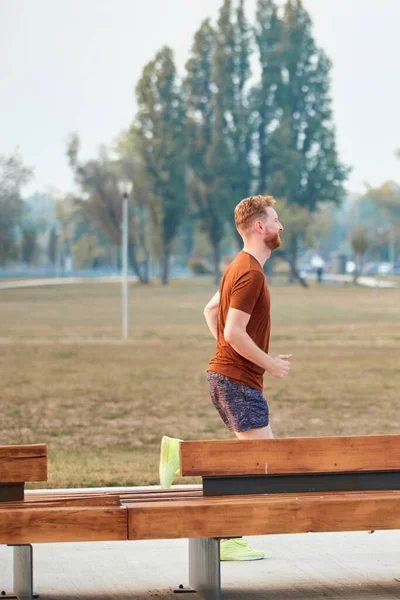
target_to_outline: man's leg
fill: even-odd
[[[255,560],[264,558],[264,553],[261,551],[254,550],[249,547],[247,540],[235,539],[230,540],[221,540],[221,560]],[[246,440],[255,439],[263,439],[274,438],[270,424],[261,428],[256,428],[241,432],[234,432],[238,439]],[[229,558],[231,556],[234,558]]]
[[[229,430],[233,432],[240,439],[264,438],[272,437],[272,432],[268,422],[268,406],[260,391],[251,389],[239,384],[220,374],[209,371],[206,376],[211,399],[221,418]],[[246,540],[240,538],[221,540],[220,547],[220,557],[223,562],[232,560],[239,561],[258,560],[264,558],[264,552],[252,549]]]
[[[235,432],[235,435],[240,439],[266,439],[274,437],[272,431],[270,424],[269,423],[266,427],[250,429],[246,431],[240,432]]]

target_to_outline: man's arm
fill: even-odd
[[[234,308],[229,308],[224,331],[224,338],[237,353],[264,369],[270,374],[278,379],[282,379],[288,375],[290,368],[290,359],[292,355],[279,355],[273,358],[256,345],[247,333],[246,328],[250,318],[249,314]]]
[[[208,303],[204,309],[203,313],[205,317],[208,327],[216,340],[217,338],[217,321],[218,311],[220,299],[220,292],[218,291],[211,299]]]

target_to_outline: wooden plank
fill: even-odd
[[[45,490],[43,494],[41,490],[25,490],[25,502],[29,501],[30,503],[40,502],[63,501],[67,502],[71,499],[78,498],[82,500],[96,498],[104,499],[104,503],[107,498],[123,500],[127,499],[138,500],[140,499],[150,501],[150,500],[171,499],[192,497],[201,497],[203,493],[202,485],[195,488],[177,488],[164,490],[157,488],[145,490],[140,490],[134,489],[118,493],[114,492],[114,488],[110,488],[103,491],[89,489],[82,492],[75,491],[72,489],[60,491],[54,490]]]
[[[22,502],[17,502],[7,503],[7,508],[12,507],[12,508],[27,509],[49,507],[92,506],[120,506],[120,500],[119,496],[115,496],[107,495],[108,496],[77,497],[69,496],[65,498],[60,497],[40,498],[34,500],[25,498]]]
[[[36,445],[13,446],[0,446],[0,482],[10,483],[14,482],[43,481],[47,481],[47,450],[45,444],[34,444]]]
[[[259,440],[188,441],[180,443],[181,474],[185,476],[197,476],[202,475],[215,476],[219,475],[260,474],[319,473],[357,471],[392,470],[400,469],[400,435],[378,435],[376,436],[355,436],[300,438],[282,438]]]
[[[122,498],[127,497],[145,496],[156,495],[160,497],[183,494],[183,495],[190,494],[202,493],[202,485],[175,487],[172,489],[162,489],[157,486],[151,487],[147,489],[141,489],[136,487],[128,488],[123,488],[113,487],[98,489],[94,488],[69,488],[61,490],[57,489],[47,489],[25,490],[25,498],[48,497],[67,497],[71,496],[78,497],[89,497],[96,496],[117,495]]]
[[[123,507],[70,507],[54,508],[50,507],[38,508],[22,508],[0,509],[0,544],[21,544],[30,543],[53,542],[110,541],[127,539],[127,510]]]
[[[163,502],[127,504],[129,539],[161,539],[217,537],[291,533],[396,529],[400,528],[400,492],[378,492],[370,493],[348,492],[343,494],[337,493],[328,493],[323,495],[307,494],[302,495],[256,496],[194,499],[186,502]]]

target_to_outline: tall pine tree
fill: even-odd
[[[288,0],[285,6],[280,50],[281,64],[281,79],[277,92],[280,117],[280,124],[272,136],[270,165],[267,180],[268,186],[274,195],[286,198],[289,204],[299,205],[313,212],[319,203],[328,201],[338,204],[343,196],[343,186],[349,170],[339,162],[336,149],[335,134],[329,92],[329,78],[330,62],[323,51],[316,47],[312,34],[312,23],[300,0]],[[299,237],[294,233],[289,242],[289,259],[293,276],[299,278],[297,267],[297,257],[299,246]]]
[[[278,122],[277,90],[281,79],[281,64],[280,49],[282,30],[282,24],[279,18],[277,7],[272,0],[258,0],[256,11],[255,37],[260,69],[260,81],[249,93],[254,133],[253,138],[254,142],[253,147],[257,167],[255,181],[255,188],[258,193],[263,193],[266,189],[271,151],[270,146],[271,132]]]
[[[172,245],[184,217],[186,208],[185,185],[185,145],[184,124],[185,118],[182,92],[179,86],[172,51],[165,46],[144,68],[141,78],[136,87],[138,110],[136,117],[135,126],[139,142],[138,149],[145,166],[149,180],[149,204],[153,226],[160,242],[160,254],[162,270],[162,283],[167,285],[169,277],[169,268]]]
[[[246,86],[250,73],[249,63],[250,47],[250,31],[244,15],[243,3],[241,0],[235,12],[231,0],[224,0],[217,23],[213,61],[212,78],[215,91],[212,98],[213,125],[210,152],[210,161],[213,166],[214,178],[214,193],[226,222],[233,224],[233,209],[242,198],[250,193],[251,183],[249,115],[246,90]]]
[[[212,63],[214,47],[214,31],[208,18],[202,24],[195,36],[190,58],[186,65],[186,77],[184,83],[184,92],[186,109],[188,154],[188,192],[194,211],[194,215],[201,228],[207,235],[213,250],[213,256],[215,279],[219,281],[220,246],[224,231],[224,221],[215,191],[215,178],[214,167],[211,157],[212,136],[214,119],[212,109],[213,86],[212,79]]]

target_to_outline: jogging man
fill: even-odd
[[[240,439],[272,438],[268,404],[262,394],[264,371],[281,380],[289,374],[291,354],[271,357],[268,353],[271,323],[270,318],[270,295],[262,267],[273,251],[281,245],[280,234],[283,230],[274,207],[276,201],[270,196],[254,196],[242,200],[236,207],[234,213],[236,227],[244,242],[243,248],[226,269],[220,283],[220,288],[204,309],[204,315],[208,326],[217,341],[215,355],[211,358],[207,371],[207,380],[210,396],[225,425]],[[161,487],[170,487],[175,476],[179,471],[179,440],[164,435],[161,446],[160,479]],[[264,553],[251,549],[246,540],[234,539],[221,542],[221,560],[252,560],[264,558]]]

